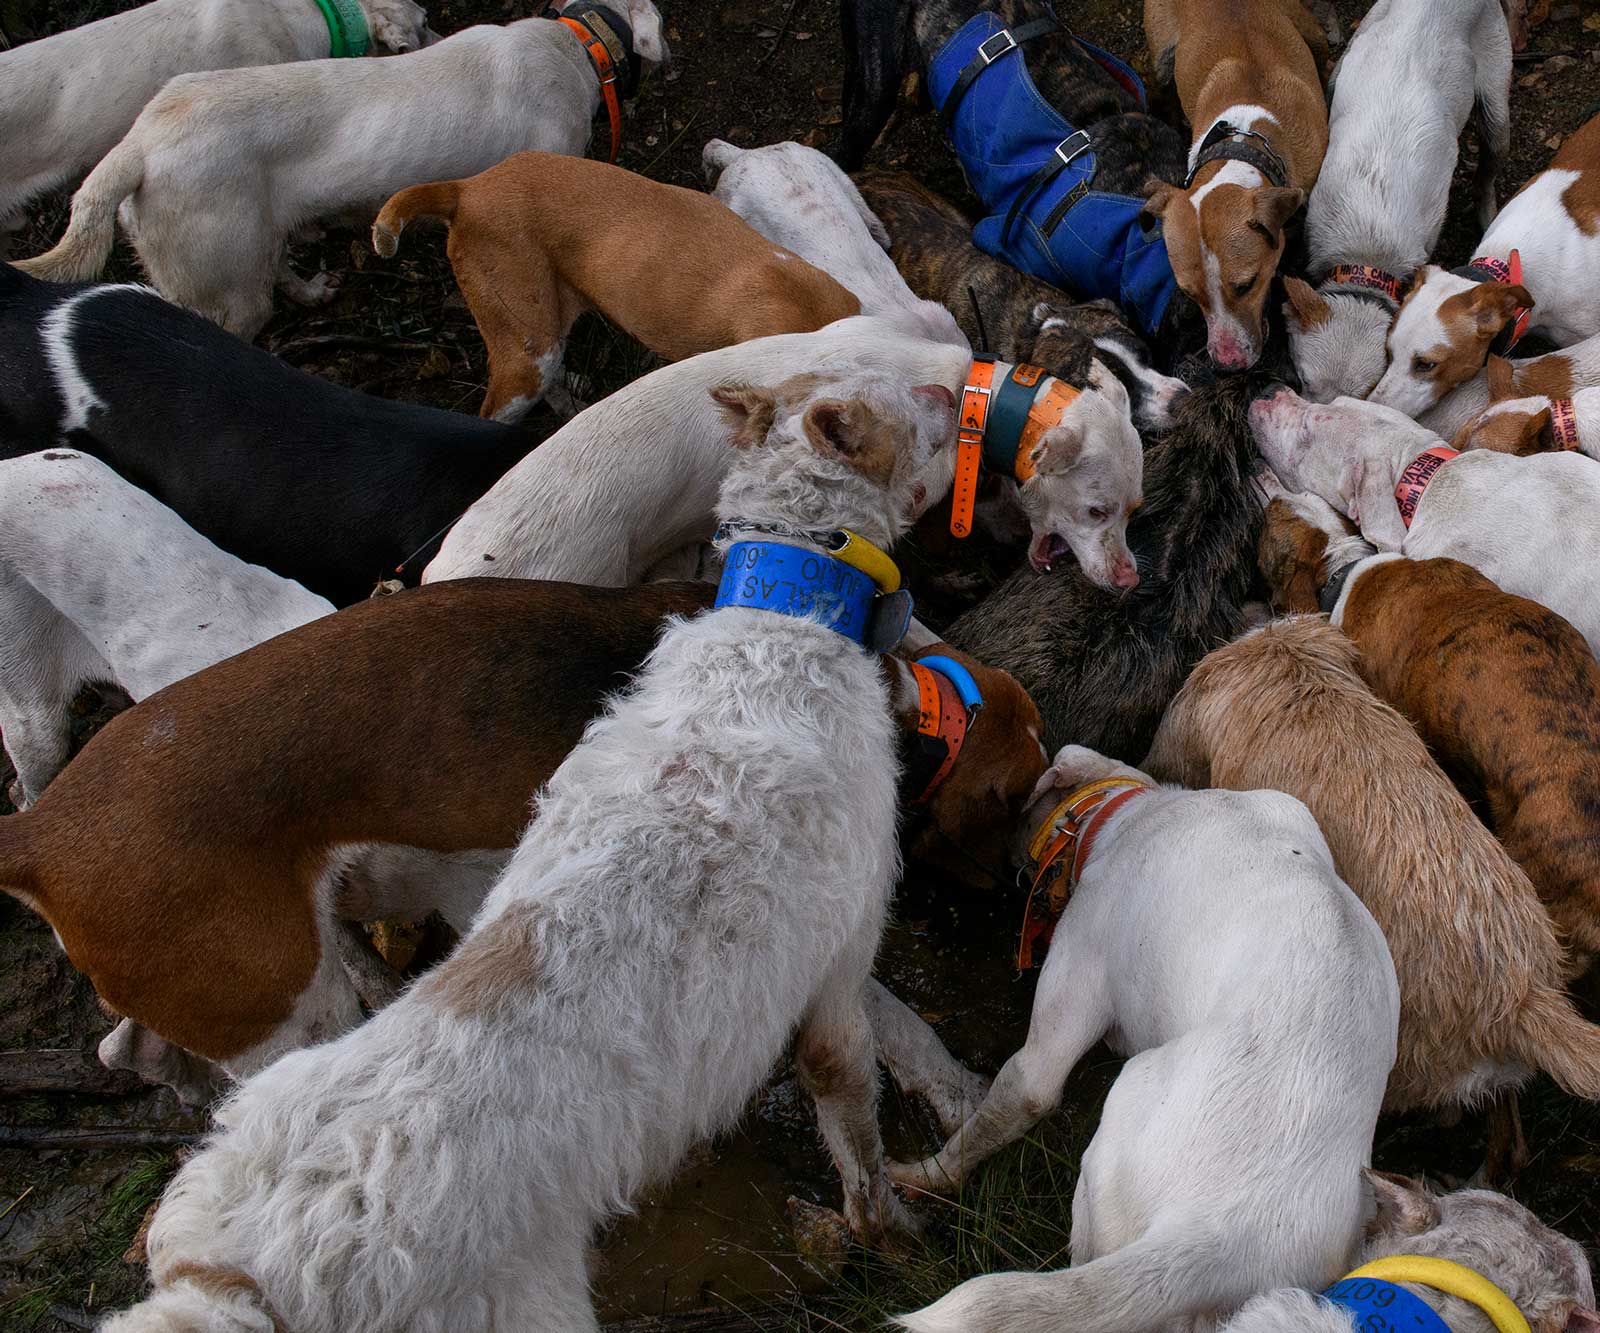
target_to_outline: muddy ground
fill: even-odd
[[[838,1200],[804,1100],[786,1069],[755,1100],[742,1126],[693,1158],[674,1185],[606,1236],[596,1267],[597,1290],[608,1320],[708,1308],[742,1313],[748,1326],[831,1329],[875,1326],[878,1306],[992,1266],[1062,1263],[1074,1165],[1118,1062],[1100,1049],[1072,1077],[1064,1110],[1027,1143],[994,1165],[987,1188],[955,1205],[931,1207],[927,1252],[909,1270],[854,1256],[817,1260],[829,1279],[801,1259],[787,1218],[790,1197],[826,1205]],[[138,1294],[143,1269],[122,1259],[139,1221],[175,1165],[171,1140],[203,1130],[204,1117],[182,1113],[166,1092],[7,1097],[0,1080],[0,1328],[88,1328],[99,1313]],[[715,135],[747,147],[793,137],[826,149],[837,143],[841,66],[834,0],[662,0],[677,69],[643,91],[628,120],[621,164],[659,179],[699,187],[701,146]],[[439,236],[408,232],[399,260],[376,261],[361,234],[338,230],[294,255],[304,273],[323,265],[344,279],[339,300],[321,311],[282,306],[262,341],[293,362],[365,391],[474,412],[486,378],[482,345],[452,283]],[[1009,889],[976,894],[912,867],[884,953],[884,975],[971,1064],[993,1072],[1024,1033],[1033,980],[1017,977],[1009,959],[1021,903]],[[1502,197],[1539,166],[1600,98],[1600,8],[1558,1],[1515,68],[1513,158],[1499,181]],[[40,922],[0,896],[0,1051],[91,1051],[109,1025]],[[1600,1108],[1574,1101],[1541,1080],[1523,1100],[1533,1159],[1514,1191],[1547,1221],[1581,1238],[1600,1259]],[[1377,1165],[1455,1184],[1483,1161],[1484,1127],[1471,1117],[1448,1129],[1424,1117],[1383,1122],[1378,1133]],[[926,114],[904,105],[877,148],[874,164],[905,168],[970,207],[957,167]],[[1011,557],[974,547],[955,572],[913,553],[909,571],[925,615],[936,624],[981,592]],[[651,367],[648,353],[593,319],[575,340],[569,363],[601,394]],[[0,0],[0,26],[16,42],[130,7],[115,0]],[[1138,7],[1114,0],[1060,7],[1064,22],[1144,66]],[[17,1132],[84,1131],[98,1127],[167,1137],[151,1146],[90,1150],[14,1146]],[[1466,186],[1477,148],[1468,135],[1441,251],[1448,262],[1465,261],[1476,236]],[[533,13],[530,3],[433,2],[433,26],[442,32]],[[885,1122],[891,1149],[929,1146],[932,1123],[886,1085]],[[64,199],[42,205],[18,253],[45,249],[64,223]],[[108,713],[86,697],[81,727],[87,735]],[[134,276],[130,255],[119,250],[111,275]],[[530,424],[539,438],[557,423],[542,412]],[[1347,31],[1365,6],[1339,4]]]

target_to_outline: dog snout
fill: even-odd
[[[1132,560],[1126,557],[1119,557],[1112,567],[1111,576],[1112,587],[1126,591],[1139,586],[1140,577],[1136,567]]]

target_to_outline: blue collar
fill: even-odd
[[[725,553],[723,574],[713,606],[753,608],[814,621],[861,645],[881,650],[881,640],[891,632],[896,643],[902,634],[911,611],[909,594],[881,588],[872,574],[843,558],[788,543],[764,538],[734,542]],[[892,562],[862,539],[839,533],[841,549],[854,541],[867,547],[893,571]],[[886,613],[900,620],[898,634],[883,621]]]
[[[1351,1312],[1355,1317],[1355,1328],[1364,1333],[1451,1333],[1449,1326],[1431,1306],[1409,1291],[1394,1283],[1369,1277],[1346,1277],[1322,1293],[1321,1300]]]

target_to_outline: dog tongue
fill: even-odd
[[[1051,533],[1041,539],[1035,539],[1030,552],[1030,559],[1036,570],[1043,572],[1051,568],[1070,552],[1070,547],[1064,538],[1057,534]]]

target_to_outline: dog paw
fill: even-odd
[[[871,1179],[866,1189],[858,1192],[847,1191],[845,1201],[845,1219],[857,1241],[866,1247],[893,1253],[910,1251],[921,1234],[922,1224],[908,1209],[892,1188],[887,1170]]]
[[[951,1180],[937,1167],[937,1158],[928,1158],[921,1161],[912,1163],[889,1161],[885,1162],[885,1174],[892,1183],[911,1192],[949,1196],[955,1194],[960,1183]]]
[[[327,305],[336,298],[341,288],[341,279],[336,275],[325,272],[320,272],[305,284],[306,295],[305,300],[306,305],[319,306]]]

